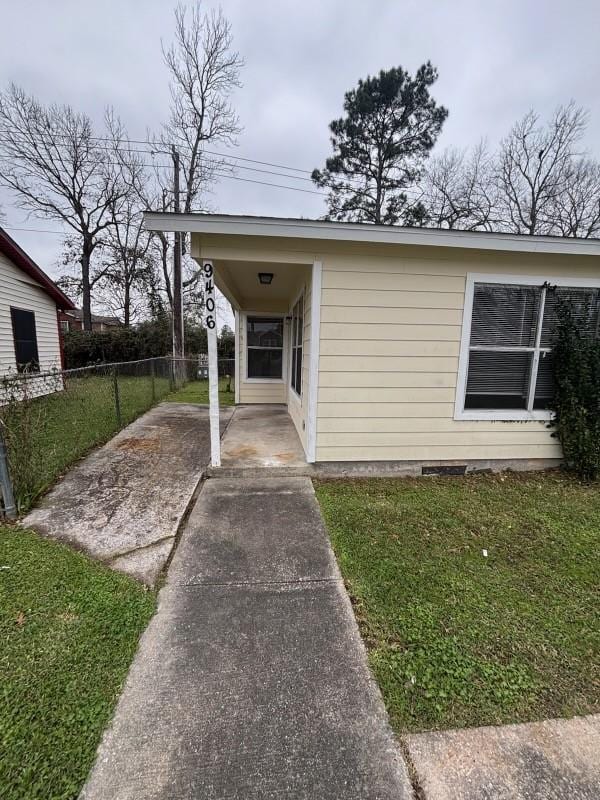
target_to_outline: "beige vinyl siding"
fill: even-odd
[[[423,258],[415,257],[413,248],[394,248],[395,255],[332,253],[323,258],[323,279],[317,432],[317,461],[397,460],[435,461],[485,459],[560,459],[561,449],[544,422],[456,421],[454,414],[465,287],[467,272],[515,275],[540,275],[542,279],[568,274],[579,277],[598,277],[599,269],[595,259],[519,254],[484,254],[465,251],[446,252],[436,257],[429,248],[422,248]]]
[[[303,290],[304,304],[303,331],[302,374],[302,391],[300,399],[290,386],[288,393],[288,411],[297,431],[305,452],[307,447],[307,430],[308,426],[307,413],[309,392],[310,348],[312,305],[312,276],[305,281]]]
[[[284,330],[283,373],[285,379],[279,380],[269,380],[247,379],[246,374],[247,351],[246,347],[247,341],[246,320],[247,316],[252,316],[254,312],[240,313],[239,350],[239,371],[240,381],[239,402],[243,404],[254,404],[267,403],[280,404],[286,402],[286,386],[285,382],[286,370],[285,325]]]
[[[10,308],[13,307],[34,312],[39,360],[41,369],[46,370],[60,367],[60,347],[58,331],[56,305],[43,288],[2,254],[0,252],[0,370],[3,375],[16,373],[16,362]]]

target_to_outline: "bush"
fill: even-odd
[[[143,322],[134,328],[119,327],[103,332],[94,332],[72,331],[65,335],[64,344],[65,368],[72,369],[102,363],[110,363],[139,360],[170,355],[172,351],[172,339],[171,324],[167,316],[156,320]],[[185,335],[186,347],[186,355],[195,354],[206,351],[206,330],[200,326],[186,325]]]
[[[576,316],[570,303],[566,300],[559,298],[557,304],[557,340],[553,350],[555,389],[553,408],[556,416],[551,425],[556,428],[555,434],[560,440],[567,463],[584,480],[595,480],[600,474],[600,341],[597,337],[590,337],[581,320],[582,315]],[[589,319],[589,314],[584,314],[583,319]]]

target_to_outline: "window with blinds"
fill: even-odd
[[[556,334],[557,316],[556,310],[560,298],[569,302],[586,335],[598,337],[600,333],[600,289],[521,285],[475,283],[474,288],[464,406],[464,410],[509,411],[531,411],[548,409],[553,393],[552,349]]]

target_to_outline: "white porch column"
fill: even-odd
[[[211,261],[203,260],[202,265],[202,270],[204,278],[205,319],[207,331],[208,354],[209,392],[209,411],[211,454],[211,466],[216,467],[221,466],[220,447],[220,432],[219,409],[218,382],[217,337],[216,294],[214,279],[214,268]]]
[[[316,459],[317,415],[319,370],[320,340],[321,297],[322,275],[322,261],[314,261],[312,269],[311,298],[311,321],[310,352],[307,420],[307,441],[306,454],[308,463],[314,463]]]

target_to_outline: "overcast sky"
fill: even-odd
[[[600,157],[600,46],[600,3],[596,0],[417,0],[223,0],[221,7],[232,23],[235,46],[246,61],[242,74],[243,87],[233,97],[244,129],[238,141],[237,155],[305,170],[322,165],[329,152],[328,123],[341,114],[344,91],[354,87],[358,79],[399,64],[412,73],[429,58],[441,74],[432,94],[451,112],[436,149],[451,145],[465,148],[486,135],[493,146],[531,106],[546,117],[558,105],[572,99],[592,112],[585,146]],[[69,103],[101,123],[104,107],[111,104],[124,121],[132,138],[143,138],[147,128],[157,129],[168,113],[168,76],[162,60],[160,43],[172,40],[173,5],[166,0],[45,0],[2,0],[1,81],[14,81],[45,103]],[[319,217],[325,208],[319,195],[224,179],[215,188],[210,204],[216,212]],[[27,220],[4,191],[0,196],[7,229],[53,277],[59,273],[60,235],[19,231],[14,228],[59,228],[58,224]],[[288,184],[310,190],[315,188],[307,181],[240,171],[239,176]]]

